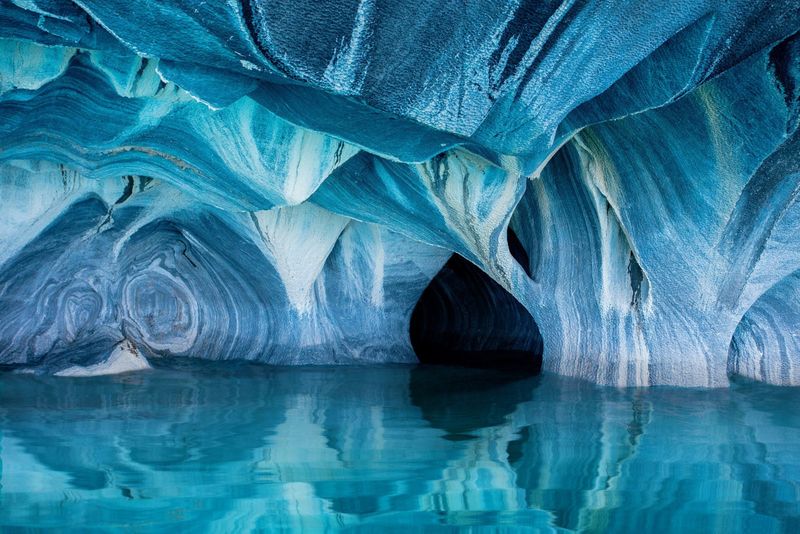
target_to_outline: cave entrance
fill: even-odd
[[[413,310],[410,323],[410,337],[412,346],[420,362],[424,364],[456,365],[466,367],[512,370],[535,374],[541,372],[543,344],[537,324],[525,308],[509,293],[480,269],[457,254],[453,254],[427,287]],[[515,235],[509,229],[509,243],[512,254],[522,266],[527,266],[527,255]]]

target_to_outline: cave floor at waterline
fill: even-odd
[[[291,529],[313,531],[470,527],[477,530],[506,526],[510,531],[681,532],[800,532],[800,390],[739,383],[728,389],[613,389],[549,375],[519,379],[503,373],[443,367],[408,366],[283,368],[193,362],[162,366],[154,370],[110,377],[60,378],[6,373],[0,376],[0,530],[18,527],[153,531],[236,531]]]

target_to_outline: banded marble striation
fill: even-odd
[[[800,132],[800,2],[667,0],[458,2],[253,0],[219,2],[84,0],[14,0],[0,6],[0,363],[51,373],[100,365],[127,342],[144,354],[293,363],[415,361],[409,338],[410,315],[425,288],[455,252],[484,271],[530,312],[542,336],[545,370],[605,384],[725,386],[733,376],[782,384],[800,384],[798,272],[800,268]],[[508,248],[509,227],[526,253],[515,258]]]

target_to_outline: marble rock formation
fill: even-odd
[[[709,0],[476,0],[471,2],[390,0],[252,0],[208,2],[189,0],[2,0],[0,12],[0,364],[38,372],[69,374],[147,366],[141,359],[164,356],[255,360],[273,363],[413,362],[412,319],[430,302],[446,309],[413,335],[453,334],[465,351],[512,349],[541,360],[546,371],[613,385],[725,386],[735,377],[781,384],[800,384],[800,0]],[[481,271],[438,291],[444,299],[420,299],[432,282],[441,284],[454,254]]]

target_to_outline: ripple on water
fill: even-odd
[[[279,528],[336,529],[353,526],[406,528],[410,525],[507,526],[519,529],[634,532],[655,531],[792,532],[800,527],[800,416],[795,412],[800,390],[743,384],[724,390],[648,389],[609,389],[547,375],[525,378],[494,371],[403,366],[287,368],[193,362],[161,363],[158,369],[130,375],[76,379],[0,374],[0,527],[184,528],[222,531]]]

